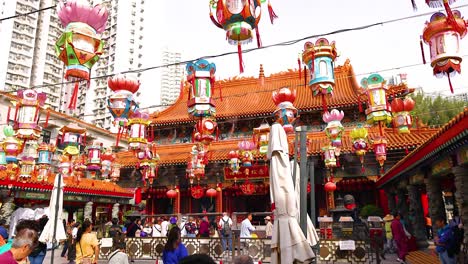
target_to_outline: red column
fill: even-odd
[[[217,192],[216,201],[216,212],[221,213],[223,212],[223,208],[222,204],[223,206],[222,200],[223,202],[222,188],[219,188]]]

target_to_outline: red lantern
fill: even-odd
[[[176,191],[172,189],[170,191],[169,189],[166,193],[166,195],[169,199],[173,199],[177,197],[177,191]]]
[[[193,198],[198,199],[202,198],[204,194],[204,191],[202,187],[198,186],[195,186],[191,188],[191,194]]]
[[[247,195],[250,195],[254,193],[255,191],[255,185],[253,184],[247,179],[244,184],[243,183],[240,187],[243,193]]]
[[[217,191],[215,189],[211,188],[206,191],[206,196],[211,198],[216,197],[217,193]]]
[[[293,104],[296,98],[296,90],[291,91],[289,88],[285,87],[279,90],[279,92],[275,91],[272,94],[272,98],[274,102],[277,107],[274,112],[275,120],[282,125],[286,133],[294,132],[293,123],[296,119],[298,111]]]
[[[408,133],[410,133],[409,127],[410,129],[412,122],[411,114],[410,116],[409,112],[413,110],[415,104],[414,100],[408,97],[403,100],[399,98],[395,98],[392,102],[391,104],[393,113],[393,125],[394,127],[398,127],[398,132],[403,134]]]
[[[334,182],[330,181],[326,183],[324,187],[325,191],[328,192],[332,192],[336,190],[336,184]]]

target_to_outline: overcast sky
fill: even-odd
[[[390,23],[386,23],[366,29],[326,36],[331,41],[336,41],[337,48],[341,55],[337,60],[337,65],[341,65],[349,57],[359,81],[370,73],[379,72],[384,76],[402,73],[408,73],[408,82],[411,87],[420,87],[429,92],[438,91],[449,92],[448,82],[446,78],[438,79],[432,76],[432,69],[429,64],[423,65],[420,51],[419,38],[430,15]],[[416,0],[419,10],[413,11],[410,0],[377,1],[373,0],[329,0],[325,1],[311,0],[271,0],[272,6],[279,17],[272,26],[269,20],[266,3],[262,9],[262,18],[259,25],[263,46],[343,29],[357,27],[437,11],[426,6],[424,0]],[[212,24],[209,17],[208,0],[160,0],[145,2],[145,34],[143,67],[160,65],[160,51],[165,47],[182,53],[182,60],[188,60],[237,50],[235,46],[229,45],[225,39],[225,32]],[[297,68],[297,56],[302,51],[305,40],[297,44],[254,51],[244,55],[245,71],[241,76],[258,76],[259,64],[264,64],[265,75],[289,69]],[[153,79],[160,74],[160,70],[152,70],[145,73],[142,78],[142,108],[156,103],[154,98],[159,96],[159,82]],[[209,60],[217,65],[216,78],[223,79],[239,75],[237,54]],[[462,73],[451,80],[456,93],[468,92],[468,65],[462,62]],[[468,39],[461,41],[461,55],[468,55]],[[424,44],[426,60],[430,62],[428,46]],[[467,5],[468,1],[459,0],[453,6]],[[255,40],[242,48],[256,48]],[[468,13],[468,7],[460,7],[462,15]],[[412,67],[403,67],[414,64],[422,64]]]

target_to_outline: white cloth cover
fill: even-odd
[[[53,189],[51,194],[51,198],[49,208],[49,219],[40,236],[38,240],[45,243],[49,243],[54,242],[54,224],[57,216],[57,220],[55,236],[57,242],[62,240],[66,240],[67,238],[63,224],[62,218],[63,206],[63,192],[64,184],[62,175],[57,174],[55,178]],[[58,202],[58,210],[56,210],[56,205]],[[59,193],[59,198],[57,202],[57,196]],[[59,186],[59,179],[60,181],[60,189]]]
[[[272,264],[280,263],[287,264],[297,261],[303,262],[310,260],[315,256],[310,246],[308,241],[301,230],[296,217],[299,213],[297,205],[297,199],[293,181],[291,175],[292,173],[289,158],[287,137],[283,128],[280,124],[276,123],[271,126],[267,157],[270,161],[270,187],[271,199],[275,204],[273,232],[271,243],[272,252],[271,259]]]

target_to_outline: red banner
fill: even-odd
[[[247,177],[250,179],[256,179],[261,178],[261,179],[265,178],[269,178],[269,169],[267,165],[261,165],[263,166],[256,165],[252,165],[254,166],[246,167],[240,167],[239,172],[237,173],[233,173],[233,172],[229,167],[225,167],[224,170],[224,176],[225,180],[234,180],[235,176],[238,179],[246,179]]]

